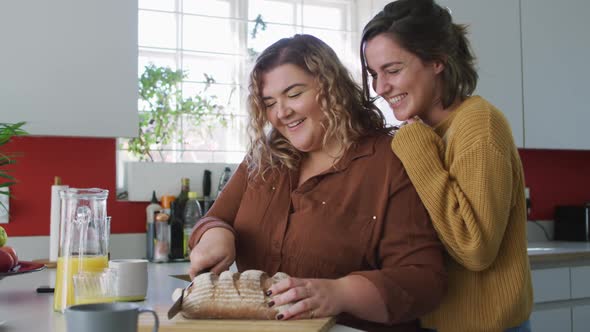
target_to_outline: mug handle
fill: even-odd
[[[154,326],[152,331],[155,332],[157,332],[159,328],[159,319],[157,313],[153,310],[145,308],[139,308],[138,310],[139,314],[144,313],[152,313],[154,317],[155,321]]]

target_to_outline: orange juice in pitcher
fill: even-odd
[[[55,290],[54,295],[54,310],[62,312],[69,306],[74,304],[74,287],[73,276],[81,273],[100,272],[108,267],[108,242],[110,230],[109,219],[106,215],[106,199],[109,191],[95,188],[87,189],[70,188],[60,192],[61,207],[59,253],[57,265]]]
[[[108,267],[108,259],[106,255],[104,256],[85,256],[80,261],[79,257],[70,257],[70,259],[62,257],[58,257],[56,276],[56,282],[54,294],[54,311],[61,311],[62,306],[63,308],[79,303],[74,303],[74,295],[73,276],[80,271],[80,262],[82,262],[81,269],[88,272],[100,272]]]

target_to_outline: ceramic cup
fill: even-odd
[[[143,259],[117,259],[109,261],[109,268],[114,269],[117,273],[118,278],[117,279],[116,292],[118,301],[140,301],[145,299],[147,290],[148,282],[147,267],[148,261]]]
[[[157,314],[153,310],[140,307],[133,303],[104,303],[75,305],[70,307],[65,310],[65,315],[67,332],[77,332],[81,331],[88,332],[138,332],[138,317],[140,313],[148,312],[153,314],[155,321],[152,331],[157,332],[159,327],[159,322]]]

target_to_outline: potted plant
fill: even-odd
[[[9,174],[10,170],[1,169],[8,165],[15,164],[16,160],[12,158],[19,156],[17,153],[4,153],[0,152],[0,175],[0,195],[10,196],[9,187],[17,182],[15,178]],[[26,122],[13,123],[15,124],[7,123],[0,123],[0,147],[10,141],[12,137],[28,134],[22,128]],[[0,199],[0,209],[6,210],[6,207]]]
[[[214,80],[213,78],[205,74],[206,84],[205,90],[193,96],[184,96],[180,86],[187,73],[181,70],[175,70],[165,67],[160,67],[150,64],[145,69],[139,80],[139,103],[141,108],[139,130],[138,136],[129,140],[127,144],[127,150],[141,161],[154,161],[153,152],[161,150],[162,146],[174,142],[182,142],[183,132],[181,121],[190,121],[195,126],[206,126],[213,127],[217,125],[226,126],[228,121],[221,112],[223,107],[217,103],[216,97],[205,94],[206,89]]]

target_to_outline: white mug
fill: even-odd
[[[117,279],[116,296],[118,301],[139,301],[144,300],[146,296],[148,283],[147,268],[148,261],[143,259],[118,259],[109,261],[109,268],[116,270],[118,278]]]

